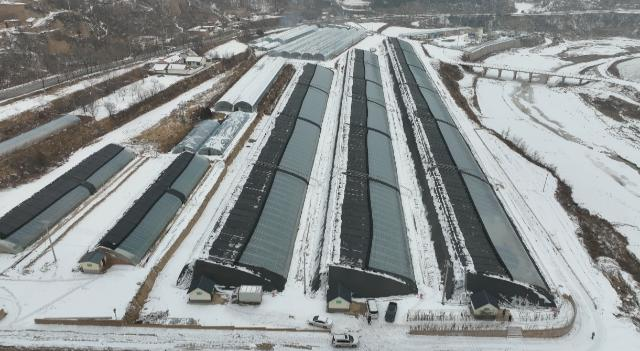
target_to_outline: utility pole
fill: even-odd
[[[54,258],[54,262],[57,263],[57,257],[55,253],[54,247],[52,242],[48,224],[46,226],[48,239],[49,243],[49,247],[51,250]]]

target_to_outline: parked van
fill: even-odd
[[[376,300],[372,299],[368,299],[367,302],[367,312],[371,319],[378,319],[379,312]]]

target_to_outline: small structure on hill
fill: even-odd
[[[342,285],[343,284],[336,283],[330,284],[327,293],[327,312],[349,312],[352,300],[352,295],[351,291]]]
[[[215,282],[206,276],[202,275],[199,280],[193,280],[191,285],[188,291],[189,302],[211,302],[216,289],[215,288]]]
[[[492,295],[485,290],[481,290],[473,293],[471,297],[470,307],[474,317],[481,319],[495,319],[497,314],[500,309],[497,299]]]

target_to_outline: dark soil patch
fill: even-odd
[[[625,122],[624,117],[632,119],[640,120],[640,106],[631,103],[611,95],[606,99],[595,97],[583,93],[579,93],[580,97],[586,102],[590,104],[603,114],[619,122]]]
[[[465,111],[467,115],[471,119],[476,123],[480,125],[481,123],[478,117],[469,105],[467,100],[461,93],[458,81],[462,79],[464,75],[460,68],[456,65],[453,65],[441,62],[439,72],[443,82],[454,99],[457,105]]]

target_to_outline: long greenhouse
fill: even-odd
[[[285,60],[277,57],[263,57],[244,75],[215,103],[214,107],[216,111],[232,112],[233,111],[256,112],[261,101],[277,78],[284,66]]]
[[[466,268],[465,286],[470,291],[487,290],[495,295],[508,297],[519,296],[527,298],[534,302],[544,304],[553,303],[545,281],[486,177],[457,127],[419,59],[409,43],[393,38],[386,42],[395,57],[397,80],[409,94],[405,95],[405,110],[403,114],[403,123],[410,125],[414,135],[410,138],[410,142],[425,136],[428,143],[428,149],[409,144],[413,152],[419,153],[420,157],[435,165],[428,170],[436,183],[431,190],[434,200],[449,202],[439,204],[441,208],[452,207],[453,212],[439,211],[438,216],[439,222],[451,225],[451,242],[458,258]],[[456,241],[457,233],[461,233],[462,241]],[[446,196],[438,192],[443,188]]]
[[[287,279],[300,219],[313,166],[333,76],[333,72],[325,67],[307,64],[282,112],[277,116],[274,127],[247,179],[238,198],[210,249],[208,259],[196,261],[193,279],[199,279],[204,275],[223,286],[236,286],[244,284],[262,285],[266,290],[283,290]]]
[[[99,243],[99,248],[108,252],[115,263],[138,264],[161,236],[167,227],[202,179],[209,167],[209,163],[205,158],[186,152],[181,154],[168,166],[145,192],[126,212],[121,218],[105,235]]]
[[[350,115],[349,120],[347,167],[345,174],[346,181],[341,213],[340,262],[329,267],[329,285],[338,284],[350,290],[357,297],[374,297],[409,294],[417,292],[415,283],[398,182],[393,148],[390,133],[378,59],[375,54],[355,49],[354,56]]]
[[[47,231],[68,215],[88,198],[98,190],[135,158],[133,153],[119,145],[110,144],[88,157],[0,218],[0,252],[9,253],[18,253],[45,235]]]
[[[324,61],[335,57],[340,54],[366,37],[366,32],[362,30],[354,28],[336,27],[323,27],[303,37],[276,48],[270,51],[268,55],[275,56],[279,56],[287,58]]]

